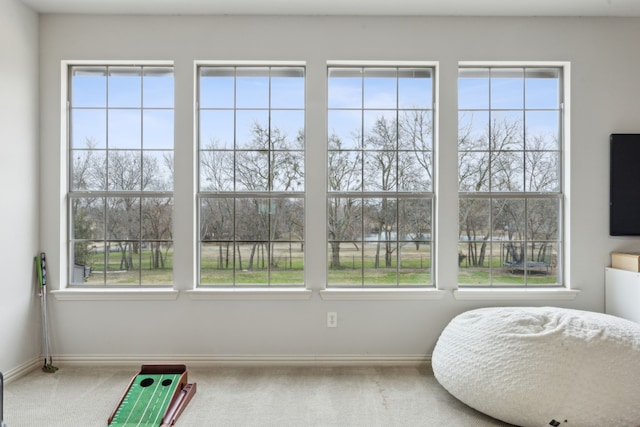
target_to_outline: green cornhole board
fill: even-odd
[[[170,426],[174,424],[180,414],[195,392],[195,384],[187,384],[187,374],[185,365],[143,365],[140,372],[131,381],[128,388],[108,421],[109,427],[149,427]]]

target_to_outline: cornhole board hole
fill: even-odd
[[[134,376],[122,397],[108,420],[108,427],[126,427],[130,426],[151,427],[166,427],[174,425],[176,421],[196,392],[196,383],[188,384],[186,365],[142,365],[140,372]]]

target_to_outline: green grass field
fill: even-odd
[[[390,267],[375,267],[375,252],[372,246],[360,250],[346,245],[340,251],[340,268],[327,268],[329,286],[362,286],[364,276],[364,285],[423,286],[432,283],[430,247],[424,244],[418,251],[411,243],[401,247],[401,268],[397,268],[397,258],[394,251]],[[242,269],[237,259],[238,268],[233,269],[233,257],[227,265],[225,260],[221,260],[218,246],[204,246],[201,250],[201,272],[200,283],[204,285],[268,285],[273,286],[304,285],[304,253],[297,247],[293,250],[287,243],[276,247],[276,266],[268,267],[268,262],[262,258],[256,258],[252,269],[247,269],[250,256],[249,246],[241,247]],[[158,284],[173,284],[173,248],[166,252],[164,268],[151,268],[151,252],[143,250],[139,256],[133,256],[134,270],[120,270],[121,253],[108,254],[109,263],[105,274],[104,254],[100,253],[91,256],[92,274],[86,280],[86,284],[137,284],[141,283]],[[548,272],[530,272],[525,275],[522,271],[513,273],[503,266],[499,258],[494,256],[491,265],[477,267],[461,264],[458,270],[458,282],[463,285],[552,285],[559,282],[555,269]],[[331,253],[329,249],[327,257],[331,259]]]

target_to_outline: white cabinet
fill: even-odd
[[[611,268],[605,268],[605,313],[624,318],[640,323],[640,273]]]

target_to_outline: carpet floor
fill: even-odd
[[[509,426],[478,412],[458,401],[439,385],[429,366],[419,367],[195,367],[188,367],[188,381],[197,383],[197,392],[176,423],[176,427],[243,426],[276,426],[281,427],[328,426],[443,426],[462,427]],[[4,399],[4,417],[8,427],[105,427],[108,419],[132,378],[138,373],[139,367],[109,367],[61,366],[58,372],[51,374],[35,371],[6,385]]]

